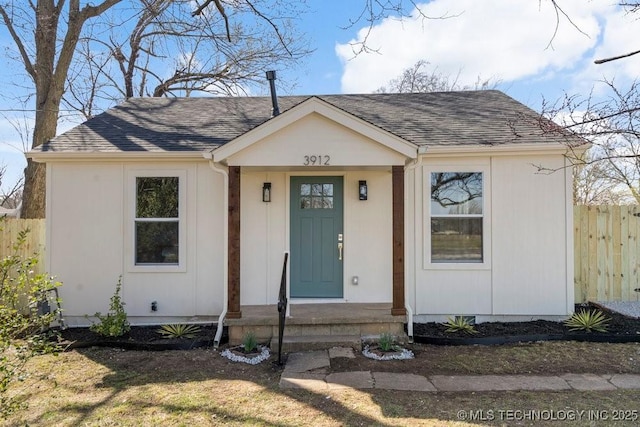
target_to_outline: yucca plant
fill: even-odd
[[[452,318],[450,317],[444,325],[448,328],[444,331],[450,333],[459,332],[463,332],[469,334],[473,334],[477,333],[474,325],[471,320],[467,317],[463,316],[456,316]]]
[[[608,324],[610,320],[602,311],[596,309],[592,310],[581,310],[575,313],[563,323],[573,331],[580,330],[588,332],[596,331],[599,332],[607,332]]]
[[[389,333],[382,333],[380,336],[378,343],[378,346],[381,351],[388,352],[395,350],[395,348],[398,346],[394,345],[394,340],[393,336]]]
[[[164,336],[162,337],[167,339],[174,338],[194,338],[200,331],[200,327],[196,325],[180,324],[169,324],[159,327],[161,328],[156,331],[160,334]]]
[[[256,350],[258,345],[256,337],[254,333],[252,332],[248,332],[243,335],[242,345],[244,349],[244,352],[248,353],[252,352]]]

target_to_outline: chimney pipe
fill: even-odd
[[[269,82],[270,86],[270,90],[272,103],[272,118],[280,114],[277,98],[275,85],[276,73],[274,70],[266,72],[266,77]]]

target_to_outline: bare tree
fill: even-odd
[[[610,93],[607,97],[597,99],[591,94],[585,97],[576,95],[568,96],[552,104],[544,103],[542,115],[554,119],[560,125],[556,128],[546,126],[544,131],[564,133],[568,130],[571,134],[566,134],[568,138],[578,135],[591,144],[588,154],[583,155],[581,150],[575,150],[572,142],[567,138],[568,158],[575,166],[579,166],[576,175],[576,191],[584,193],[578,198],[587,201],[591,198],[624,203],[628,198],[640,204],[640,85],[636,80],[626,89],[622,89],[611,81],[604,81]]]
[[[575,205],[620,205],[624,204],[635,203],[636,201],[623,187],[619,186],[615,179],[611,179],[611,173],[608,162],[595,162],[591,151],[587,151],[581,159],[581,163],[574,165],[574,177],[573,200]]]
[[[82,29],[86,22],[100,15],[116,4],[121,0],[104,0],[96,6],[88,4],[81,7],[80,0],[70,0],[67,7],[64,0],[38,0],[35,4],[31,2],[16,2],[0,4],[0,15],[11,36],[19,53],[20,59],[28,75],[32,79],[35,91],[35,118],[32,147],[36,147],[55,136],[57,128],[59,110],[67,76]],[[22,217],[44,217],[45,172],[44,167],[29,160],[25,172],[24,196],[22,210]]]
[[[377,93],[419,93],[448,91],[469,90],[482,90],[495,89],[499,82],[491,78],[482,80],[479,76],[473,86],[458,84],[458,75],[453,77],[437,71],[437,67],[430,70],[426,69],[430,63],[425,60],[419,60],[412,66],[402,71],[399,77],[392,79],[384,86],[376,90]]]
[[[120,16],[110,17],[113,22],[91,27],[87,34],[81,41],[77,63],[68,79],[68,91],[64,99],[65,106],[87,118],[121,100],[136,96],[189,96],[197,91],[210,94],[237,95],[243,93],[251,84],[264,85],[264,70],[270,68],[280,69],[293,67],[308,51],[303,37],[295,33],[284,12],[271,8],[268,14],[262,11],[268,4],[263,0],[235,2],[229,10],[219,1],[215,10],[221,13],[211,13],[201,7],[192,12],[193,2],[186,0],[145,0],[133,13],[127,10],[127,14],[138,18],[127,30],[116,23],[123,20]],[[247,15],[255,15],[258,19],[249,26],[241,23],[247,21]]]
[[[458,16],[446,13],[439,16],[430,16],[425,13],[422,8],[420,2],[413,0],[362,0],[362,8],[360,13],[356,16],[350,19],[345,29],[365,24],[364,28],[365,32],[360,41],[350,43],[354,57],[364,53],[374,53],[378,51],[376,47],[370,45],[369,38],[374,26],[384,20],[390,17],[401,20],[416,17],[423,20],[432,19],[446,19]]]
[[[284,51],[293,61],[305,53],[297,44],[302,37],[293,38],[285,29],[289,16],[295,16],[295,0],[217,0],[213,1],[167,0],[136,0],[125,4],[118,0],[103,0],[94,5],[88,2],[82,6],[80,0],[38,0],[26,2],[0,2],[0,15],[15,45],[16,58],[23,66],[31,80],[35,101],[35,120],[31,148],[37,147],[56,135],[61,105],[71,106],[85,117],[90,117],[98,110],[111,106],[114,101],[133,96],[161,96],[180,91],[183,95],[198,90],[229,92],[238,88],[240,81],[257,77],[258,68],[282,58]],[[42,165],[29,161],[25,173],[24,199],[22,213],[24,217],[44,217],[45,173]],[[174,61],[174,73],[168,76],[158,70],[167,68],[166,61]],[[136,22],[127,39],[120,37],[129,22]],[[79,50],[84,53],[82,61],[74,62],[74,54]],[[180,60],[170,55],[176,48],[181,49]],[[265,28],[269,29],[275,36],[270,38]],[[286,15],[275,15],[286,10]],[[102,51],[95,47],[102,44]]]
[[[23,179],[22,177],[16,182],[15,182],[9,187],[3,189],[3,178],[6,174],[7,169],[6,165],[0,165],[0,207],[11,209],[16,209],[20,204],[22,199]]]

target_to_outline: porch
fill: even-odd
[[[284,351],[321,349],[336,346],[350,346],[360,350],[362,339],[379,337],[382,333],[389,333],[401,342],[407,339],[404,329],[405,316],[395,316],[391,314],[392,303],[324,303],[322,304],[289,304],[289,317],[286,317],[283,344]],[[229,341],[232,346],[240,344],[245,334],[251,331],[261,343],[269,343],[273,349],[278,347],[278,311],[276,305],[249,305],[241,307],[242,317],[237,319],[227,318],[225,322],[229,329]]]

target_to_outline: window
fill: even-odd
[[[154,177],[142,177],[138,176],[135,181],[136,189],[134,230],[135,238],[135,265],[178,265],[180,257],[180,194],[179,177],[174,176]]]
[[[304,183],[300,185],[300,209],[333,209],[334,205],[333,194],[333,184],[312,184]]]
[[[483,244],[483,172],[431,172],[430,177],[430,195],[431,263],[484,263]]]

